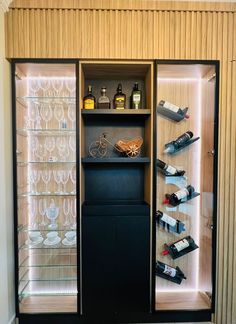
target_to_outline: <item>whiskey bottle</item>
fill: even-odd
[[[114,97],[114,109],[125,109],[126,97],[127,96],[123,93],[122,92],[122,86],[120,82],[118,85],[117,92]]]
[[[88,87],[88,93],[83,99],[83,108],[86,109],[95,109],[96,105],[96,100],[92,93],[92,87],[90,84]]]
[[[96,108],[101,109],[110,109],[110,99],[107,97],[106,92],[106,87],[102,87],[101,90],[101,95],[98,100],[98,107]]]
[[[131,96],[131,109],[141,109],[141,90],[139,90],[137,81],[134,85],[133,90]]]

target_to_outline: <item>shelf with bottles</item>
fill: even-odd
[[[138,109],[125,109],[121,110],[113,109],[90,109],[92,110],[86,109],[81,109],[81,113],[84,119],[85,118],[94,118],[92,117],[99,118],[97,117],[101,115],[104,117],[112,115],[112,116],[127,116],[125,117],[126,119],[128,114],[129,115],[134,116],[132,117],[137,118],[137,116],[141,116],[145,117],[146,116],[148,117],[151,113],[151,109],[145,109],[142,108]]]

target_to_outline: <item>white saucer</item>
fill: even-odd
[[[50,246],[57,245],[61,240],[61,239],[58,235],[54,241],[49,241],[48,239],[44,239],[46,240],[42,243],[45,245]]]
[[[75,239],[72,241],[68,241],[67,238],[64,238],[62,242],[63,245],[67,246],[71,246],[76,244],[76,239]]]
[[[43,242],[43,237],[40,236],[38,240],[36,241],[31,241],[30,239],[26,240],[25,244],[28,245],[37,245]]]

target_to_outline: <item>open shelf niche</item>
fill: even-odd
[[[151,205],[152,173],[152,138],[151,133],[153,122],[153,63],[142,61],[80,61],[80,101],[81,115],[80,119],[81,127],[81,201],[92,204],[96,201],[98,203],[114,202],[116,203],[133,201],[141,204],[145,202]],[[88,85],[92,85],[93,93],[97,100],[100,96],[100,91],[102,86],[106,86],[107,90],[107,94],[111,102],[111,109],[101,109],[87,110],[83,109],[83,98],[86,94]],[[115,150],[114,145],[119,139],[130,140],[140,136],[144,139],[139,156],[135,158],[131,158],[123,155]],[[99,140],[104,132],[108,141],[107,146],[107,154],[100,158],[94,158],[89,155],[89,148],[91,143]],[[139,87],[142,91],[142,109],[134,110],[129,108],[129,99],[135,82],[139,82]],[[122,90],[126,95],[126,109],[122,110],[117,110],[113,109],[113,98],[116,92],[118,83],[122,83]]]

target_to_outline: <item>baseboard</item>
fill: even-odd
[[[13,315],[13,317],[9,320],[8,324],[16,324],[15,317],[15,315]]]

